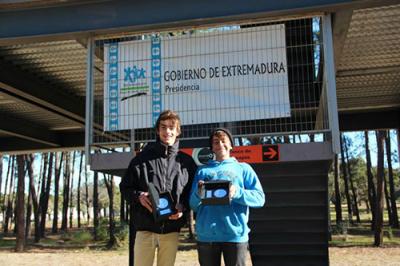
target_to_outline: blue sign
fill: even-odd
[[[151,40],[151,61],[152,59],[151,68],[151,77],[152,99],[152,121],[154,126],[162,110],[161,91],[161,41],[159,36],[153,36]]]
[[[108,95],[109,99],[108,110],[109,119],[108,120],[109,124],[108,126],[110,131],[119,130],[119,102],[118,79],[118,43],[111,43],[108,52],[109,50],[108,56],[109,60],[108,71],[108,90],[109,94]]]

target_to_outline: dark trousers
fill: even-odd
[[[223,255],[225,266],[245,266],[248,247],[248,243],[218,242],[197,242],[197,246],[199,262],[201,266],[221,266],[221,254]]]

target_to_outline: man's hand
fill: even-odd
[[[169,219],[172,220],[176,220],[182,217],[183,215],[183,206],[181,204],[177,204],[176,207],[177,211],[176,213],[169,216]]]
[[[198,186],[197,193],[200,198],[204,198],[205,191],[204,188],[204,182],[203,180],[199,180],[198,182]]]
[[[231,184],[229,188],[229,196],[231,200],[234,196],[236,192],[236,186],[232,184]]]
[[[153,212],[152,207],[152,205],[148,196],[150,194],[147,192],[142,192],[139,197],[139,200],[142,206],[143,206],[147,209],[152,213]]]

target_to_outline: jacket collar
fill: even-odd
[[[157,153],[163,157],[168,157],[172,155],[176,155],[178,153],[179,149],[179,140],[177,139],[175,143],[171,146],[169,146],[163,143],[157,137],[157,140],[154,145],[154,147]]]
[[[207,164],[210,165],[215,166],[225,164],[233,163],[238,162],[236,158],[235,157],[231,157],[222,161],[213,160],[209,160]]]

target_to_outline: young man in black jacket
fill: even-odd
[[[152,266],[157,248],[157,266],[170,266],[174,265],[178,246],[179,231],[186,221],[186,215],[183,214],[189,210],[189,196],[191,185],[196,169],[196,164],[190,156],[184,153],[179,151],[179,140],[177,139],[181,132],[180,127],[181,122],[179,116],[174,112],[170,110],[166,110],[160,114],[155,126],[157,135],[157,141],[148,145],[131,161],[127,171],[120,184],[120,188],[122,195],[131,205],[134,209],[134,224],[137,231],[136,235],[134,251],[134,266]],[[159,221],[154,218],[152,205],[149,193],[149,183],[153,184],[158,193],[170,193],[175,209],[175,211],[165,220]]]

